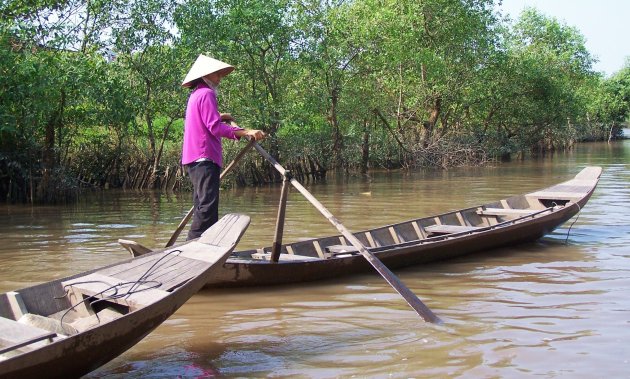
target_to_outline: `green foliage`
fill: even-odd
[[[585,47],[584,37],[575,29],[529,8],[514,23],[505,22],[494,12],[494,0],[295,0],[149,0],[33,1],[11,0],[0,3],[0,191],[15,200],[30,200],[30,194],[41,194],[74,185],[172,188],[182,176],[178,170],[185,104],[189,91],[179,87],[183,77],[200,52],[234,64],[238,69],[223,81],[219,99],[222,111],[232,113],[243,127],[264,129],[271,135],[264,145],[288,167],[315,178],[330,169],[392,168],[415,165],[450,165],[482,162],[490,155],[504,158],[552,149],[569,148],[575,140],[606,139],[617,134],[630,111],[630,64],[608,80],[592,71],[593,58]],[[275,179],[260,161],[249,157],[249,166],[235,174],[238,183],[260,183]],[[227,144],[228,155],[237,152],[239,144]]]
[[[607,79],[597,78],[591,81],[589,86],[585,86],[585,89],[581,92],[581,96],[585,99],[587,116],[585,120],[585,124],[581,133],[582,139],[589,140],[595,140],[616,138],[622,135],[622,126],[627,123],[630,116],[630,59],[622,69]]]
[[[603,96],[597,99],[600,106],[601,118],[618,124],[627,121],[630,115],[630,59],[628,59],[624,68],[615,74],[610,79],[603,81]]]
[[[570,147],[575,140],[581,138],[578,133],[583,133],[587,114],[583,111],[590,100],[583,94],[598,80],[591,68],[592,58],[584,46],[584,39],[575,29],[562,24],[531,9],[526,9],[514,26],[501,30],[501,40],[505,41],[504,48],[493,53],[489,64],[480,74],[481,81],[473,84],[469,102],[471,118],[468,123],[480,140],[485,140],[490,151],[501,157],[508,157],[514,153]]]

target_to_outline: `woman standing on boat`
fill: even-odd
[[[236,139],[247,136],[261,141],[266,135],[260,130],[249,130],[229,125],[235,119],[229,114],[222,114],[218,113],[217,96],[217,89],[222,78],[226,76],[234,70],[233,66],[201,54],[191,68],[181,86],[192,88],[185,114],[182,156],[182,163],[186,169],[193,185],[193,201],[194,207],[193,220],[187,238],[188,240],[200,237],[204,231],[218,221],[218,214],[220,170],[222,163],[222,151],[221,138]]]

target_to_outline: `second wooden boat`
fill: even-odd
[[[0,295],[0,378],[70,378],[84,375],[114,358],[135,344],[169,317],[219,271],[249,224],[249,217],[231,214],[224,217],[195,241],[109,266]]]
[[[602,171],[601,167],[586,167],[572,179],[537,191],[463,209],[353,233],[369,251],[390,268],[409,266],[445,259],[504,246],[510,246],[536,240],[551,232],[577,214],[586,204],[596,187]],[[272,247],[235,252],[226,262],[222,270],[208,280],[206,287],[228,287],[274,285],[328,279],[371,270],[370,265],[342,235],[337,235],[281,245],[279,260],[275,262],[271,261]],[[136,256],[150,250],[130,241],[122,241],[124,246]]]

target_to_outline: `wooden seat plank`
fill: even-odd
[[[341,253],[358,253],[359,251],[357,248],[351,245],[331,245],[326,247],[326,251],[330,253],[336,254]]]
[[[325,248],[325,253],[327,258],[334,258],[342,256],[360,255],[359,250],[355,247],[351,245],[330,245]]]
[[[56,333],[35,327],[23,324],[13,320],[2,317],[0,317],[0,354],[20,348],[40,341],[53,338],[57,336]]]
[[[449,234],[461,233],[466,232],[472,232],[480,228],[478,227],[469,226],[455,225],[432,225],[425,227],[425,230],[430,233]]]
[[[524,209],[517,209],[495,208],[486,208],[477,210],[477,214],[482,215],[498,216],[517,215],[522,216],[520,215],[525,215],[534,213],[538,210]]]
[[[322,259],[310,256],[292,254],[280,254],[279,261],[315,261]],[[271,253],[261,252],[259,253],[252,254],[252,258],[259,260],[271,260]]]

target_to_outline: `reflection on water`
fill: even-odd
[[[605,169],[599,187],[580,215],[538,242],[500,249],[439,263],[395,271],[399,278],[447,323],[441,327],[424,323],[378,275],[362,275],[310,284],[268,288],[204,291],[196,296],[145,340],[88,377],[126,378],[133,377],[247,377],[290,376],[323,378],[334,377],[557,377],[623,377],[628,371],[630,357],[629,338],[630,284],[630,222],[626,205],[630,199],[630,141],[611,144],[581,144],[576,151],[536,160],[504,164],[493,167],[431,171],[376,173],[371,178],[331,179],[328,183],[308,186],[315,196],[351,230],[358,230],[481,203],[532,190],[568,179],[586,165],[601,165]],[[5,207],[1,221],[3,242],[0,248],[0,290],[6,291],[127,258],[115,241],[119,238],[134,239],[148,246],[164,245],[189,207],[189,196],[128,192],[110,192],[85,198],[81,204],[65,207]],[[222,212],[249,213],[253,221],[239,249],[271,245],[280,187],[230,190],[222,193]],[[337,233],[296,191],[290,193],[284,241]]]

